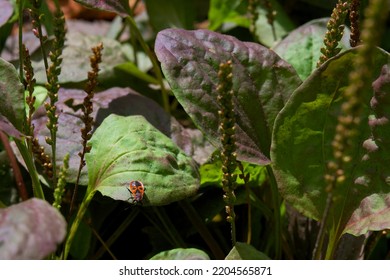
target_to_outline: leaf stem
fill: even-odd
[[[280,211],[280,197],[279,195],[277,183],[272,169],[270,165],[267,165],[266,167],[269,177],[269,181],[271,189],[272,198],[273,206],[274,221],[275,239],[275,259],[280,259],[281,257],[281,236],[282,238],[281,232]]]
[[[41,184],[38,177],[38,173],[36,169],[36,167],[32,158],[32,155],[25,143],[24,141],[16,139],[14,139],[16,145],[20,153],[23,158],[30,175],[32,182],[34,197],[39,198],[44,200],[45,199]]]
[[[146,43],[133,18],[134,17],[128,16],[126,19],[129,24],[132,31],[137,38],[141,46],[149,58],[152,63],[153,69],[160,86],[162,94],[163,104],[164,109],[168,113],[170,113],[170,109],[168,92],[165,87],[162,73],[160,67],[154,54],[150,49]]]
[[[19,74],[21,82],[23,83],[24,78],[23,65],[24,58],[23,57],[23,16],[22,17],[24,6],[24,0],[19,0],[19,24],[18,36],[19,46],[19,64],[20,62],[19,70]]]
[[[69,231],[62,257],[63,260],[67,259],[72,244],[76,233],[81,222],[90,203],[95,193],[95,191],[90,191],[88,194],[88,188],[87,191],[86,195],[83,200],[77,213],[76,217],[73,222]]]

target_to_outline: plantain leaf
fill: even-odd
[[[7,22],[11,17],[14,12],[14,8],[11,2],[12,1],[0,0],[0,9],[2,12],[0,15],[0,27],[1,27],[7,23]]]
[[[199,185],[198,174],[194,161],[183,152],[167,137],[149,123],[141,116],[135,116],[123,117],[115,115],[111,115],[106,118],[93,135],[90,142],[92,149],[86,158],[88,169],[89,184],[87,192],[91,193],[97,190],[103,194],[117,200],[129,201],[133,199],[128,190],[129,182],[135,180],[141,181],[145,187],[145,195],[143,199],[143,205],[164,205],[192,196],[197,192]]]
[[[288,103],[278,116],[275,122],[271,153],[274,172],[281,192],[285,200],[306,216],[320,220],[326,205],[327,195],[324,178],[327,162],[334,158],[331,144],[335,135],[337,119],[344,101],[344,91],[349,81],[348,77],[353,68],[353,63],[357,56],[357,49],[352,49],[341,54],[330,60],[314,72],[293,94]],[[358,136],[359,141],[350,144],[355,153],[352,157],[355,165],[343,171],[348,176],[344,183],[336,188],[333,192],[334,200],[331,215],[331,219],[340,223],[340,229],[344,228],[353,211],[357,209],[364,198],[377,193],[390,193],[390,188],[386,177],[380,179],[381,183],[377,185],[378,180],[372,180],[369,184],[363,175],[370,171],[378,179],[385,174],[381,174],[380,170],[388,169],[389,162],[388,157],[389,145],[380,161],[376,160],[376,166],[368,167],[367,161],[362,160],[365,153],[364,142],[371,134],[368,122],[369,117],[372,113],[370,106],[370,100],[372,96],[372,89],[368,88],[361,92],[364,104]],[[377,77],[381,70],[382,66],[389,63],[389,54],[382,50],[376,49],[373,59],[373,69],[371,69],[373,77]]]
[[[235,245],[226,257],[225,259],[228,260],[267,260],[271,259],[268,256],[254,248],[252,245],[240,242],[237,242]]]
[[[257,44],[242,42],[232,37],[205,30],[189,31],[174,29],[160,31],[156,39],[155,50],[163,71],[176,97],[197,126],[203,131],[214,146],[220,147],[218,128],[218,112],[220,108],[217,102],[217,94],[216,89],[218,81],[217,75],[219,64],[232,59],[233,65],[233,86],[235,93],[234,99],[237,122],[236,127],[238,159],[244,161],[257,164],[269,164],[270,137],[275,117],[282,108],[292,92],[301,82],[294,69],[270,50]]]
[[[77,0],[75,1],[87,7],[106,11],[113,12],[123,17],[127,17],[130,13],[129,1],[127,0],[107,0],[103,1],[97,0]]]
[[[18,131],[23,131],[23,127],[25,115],[24,98],[24,88],[22,84],[19,79],[19,76],[14,66],[1,58],[0,59],[0,115],[4,116]]]
[[[255,23],[255,32],[256,36],[260,43],[266,46],[271,47],[273,46],[295,28],[293,21],[289,17],[284,8],[275,0],[268,0],[270,5],[272,6],[271,12],[274,13],[273,26],[268,21],[268,16],[269,12],[265,5],[257,5],[257,11],[259,15]]]
[[[164,1],[164,5],[161,5],[162,2],[159,0],[144,0],[149,18],[150,23],[153,27],[156,32],[166,28],[170,28],[175,27],[175,28],[192,29],[195,21],[196,15],[196,11],[195,2],[193,1],[172,0]]]
[[[45,201],[35,198],[31,199],[0,210],[0,259],[42,259],[57,249],[57,245],[62,242],[66,234],[66,224],[65,220],[58,210]]]
[[[89,58],[91,54],[91,48],[100,43],[104,44],[103,55],[104,59],[99,65],[100,70],[99,75],[99,81],[103,83],[110,79],[115,77],[115,67],[126,62],[127,59],[119,42],[109,38],[97,35],[87,35],[76,31],[67,33],[66,42],[67,42],[62,55],[63,62],[61,68],[62,70],[58,80],[62,84],[75,84],[83,82],[87,80],[90,67]],[[46,71],[44,67],[42,56],[38,52],[33,55],[35,59],[31,62],[34,68],[37,83],[41,84],[45,84],[46,80]]]
[[[379,231],[390,228],[390,193],[384,194],[377,194],[375,193],[363,199],[358,209],[355,210],[352,215],[348,222],[344,231],[345,233],[349,233],[358,236],[367,233],[368,230],[375,231]]]
[[[313,20],[301,26],[293,31],[275,46],[273,50],[284,59],[291,64],[298,73],[301,79],[304,80],[317,68],[317,61],[319,60],[321,53],[321,47],[323,47],[323,42],[325,34],[327,30],[326,26],[330,18],[322,18]],[[344,50],[349,49],[349,38],[350,32],[348,28],[345,28],[343,37],[339,44],[341,49]]]
[[[242,1],[238,0],[210,0],[210,6],[208,14],[209,24],[208,28],[211,30],[216,30],[225,22],[234,22],[235,18],[244,17],[236,11]]]
[[[390,173],[389,169],[390,159],[390,88],[390,65],[386,65],[382,67],[381,75],[373,82],[374,96],[371,98],[370,105],[375,114],[370,115],[368,124],[371,130],[371,137],[363,142],[363,147],[366,151],[362,158],[361,167],[354,184],[379,192],[366,197],[361,203],[359,207],[353,214],[346,227],[345,232],[357,235],[365,234],[369,230],[382,230],[390,228]]]
[[[151,260],[209,260],[209,256],[204,252],[198,249],[192,248],[177,248],[179,249],[174,249],[166,251],[161,252],[152,257]]]

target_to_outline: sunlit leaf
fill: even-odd
[[[160,32],[156,38],[155,50],[163,71],[177,99],[198,127],[206,134],[208,138],[216,147],[220,147],[218,128],[218,111],[220,107],[217,102],[217,93],[216,89],[218,81],[217,73],[219,65],[229,60],[233,61],[233,89],[235,93],[234,102],[237,122],[236,127],[238,159],[257,164],[268,164],[271,133],[275,117],[283,107],[292,92],[301,82],[293,68],[287,63],[279,58],[273,51],[254,43],[242,42],[232,37],[205,30],[190,31],[175,29],[168,29]]]
[[[289,33],[287,37],[286,37],[275,46],[273,48],[274,51],[293,66],[303,81],[317,68],[317,63],[321,54],[320,50],[323,46],[324,37],[327,30],[326,26],[330,18],[325,18],[323,19],[316,19],[303,25]],[[343,50],[349,49],[349,36],[350,32],[348,28],[345,28],[343,37],[340,43],[340,48]]]
[[[95,120],[95,128],[99,126],[108,115],[115,114],[124,116],[135,115],[142,115],[153,125],[166,135],[172,138],[181,148],[186,150],[190,156],[195,147],[192,143],[192,139],[175,119],[168,115],[157,103],[150,99],[139,94],[128,88],[112,88],[105,91],[97,92],[92,100],[94,109],[91,115]],[[76,180],[80,159],[78,155],[82,148],[81,143],[82,140],[80,131],[83,126],[81,119],[81,107],[86,94],[83,90],[77,90],[65,89],[61,88],[59,92],[59,100],[57,103],[57,108],[59,116],[58,124],[57,145],[57,164],[61,167],[64,156],[69,153],[70,157],[67,177],[67,181],[74,183]],[[46,144],[45,139],[50,133],[46,126],[47,118],[43,108],[40,108],[34,116],[33,121],[35,128],[35,133],[41,144],[45,147],[45,151],[50,155],[52,149]],[[88,185],[87,169],[85,167],[82,171],[80,185]]]
[[[295,26],[293,22],[289,17],[284,8],[275,0],[269,0],[272,8],[270,11],[274,13],[272,25],[268,22],[268,15],[269,11],[262,5],[258,5],[257,9],[259,14],[256,22],[255,23],[255,33],[257,38],[260,42],[266,46],[271,47],[275,45],[279,41],[286,36],[289,32],[293,30]]]
[[[90,142],[92,149],[86,158],[89,178],[88,192],[98,191],[105,195],[117,200],[134,201],[128,190],[129,182],[135,180],[141,181],[145,187],[145,194],[142,205],[163,205],[189,197],[195,194],[199,186],[197,170],[193,160],[182,152],[172,141],[149,123],[141,116],[135,116],[123,117],[115,115],[109,115],[95,132]]]
[[[150,260],[209,260],[209,256],[204,252],[198,249],[192,248],[180,248],[178,249],[174,249],[167,251],[161,252],[152,257]]]
[[[211,30],[215,30],[219,28],[224,22],[229,22],[233,19],[240,16],[240,15],[236,10],[240,4],[241,0],[211,0],[210,2],[210,6],[208,16],[209,22],[209,29]]]
[[[275,123],[271,153],[274,172],[281,192],[286,201],[305,215],[320,220],[326,206],[328,194],[325,190],[326,186],[324,178],[327,162],[333,159],[332,141],[335,135],[337,120],[340,113],[342,103],[345,101],[344,92],[349,82],[348,78],[357,56],[357,49],[352,49],[341,54],[330,60],[314,72],[293,94],[291,98],[279,115]],[[378,193],[389,193],[389,183],[383,177],[386,173],[381,174],[380,170],[388,170],[389,161],[388,156],[389,147],[388,142],[383,146],[387,149],[382,151],[383,160],[377,160],[367,165],[364,159],[366,141],[370,136],[369,117],[372,113],[370,102],[373,93],[371,88],[367,88],[361,92],[364,104],[356,142],[350,144],[350,149],[354,151],[352,158],[355,164],[343,171],[347,177],[344,183],[334,189],[331,215],[333,220],[338,222],[341,228],[345,226],[353,211],[358,208],[361,202],[365,197]],[[376,49],[373,58],[374,67],[370,69],[374,78],[379,76],[382,66],[389,63],[389,54],[382,50]],[[363,176],[369,171],[377,179],[367,182]]]

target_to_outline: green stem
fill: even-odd
[[[36,167],[32,158],[32,154],[30,153],[28,148],[25,143],[22,140],[14,139],[16,145],[19,150],[20,153],[23,158],[30,175],[32,182],[34,197],[39,198],[44,200],[45,199],[41,184],[38,177],[38,173],[36,169]]]
[[[235,246],[237,241],[236,236],[236,225],[235,223],[236,217],[234,209],[234,205],[231,205],[229,206],[231,210],[230,209],[231,225],[231,232],[232,244],[233,248]]]
[[[274,211],[273,210],[274,215],[275,245],[275,259],[280,259],[281,257],[281,232],[280,211],[280,200],[277,183],[273,173],[273,171],[270,165],[266,166],[269,177],[269,181],[271,189],[273,205]]]
[[[134,33],[143,49],[148,56],[152,63],[153,69],[160,86],[162,94],[163,104],[164,109],[168,113],[170,113],[169,96],[164,84],[163,77],[163,76],[156,58],[154,54],[150,49],[146,43],[133,18],[134,17],[128,16],[126,19],[129,24],[131,29]]]
[[[23,57],[24,50],[23,52],[23,16],[24,4],[24,0],[19,0],[19,28],[18,32],[19,48],[19,71],[20,79],[23,83],[24,78],[23,65],[24,58]]]
[[[44,47],[43,34],[42,30],[41,21],[39,18],[39,16],[38,14],[36,21],[37,19],[38,31],[38,35],[40,43],[40,48],[42,55],[46,72],[47,72],[48,68],[48,62],[45,48]],[[38,13],[38,9],[36,12]]]
[[[331,207],[333,203],[332,202],[333,196],[331,191],[328,195],[326,203],[326,207],[324,211],[323,216],[321,220],[320,228],[318,233],[317,238],[313,252],[313,257],[311,257],[315,260],[317,260],[321,259],[321,257],[323,249],[323,244],[325,239],[326,231],[326,226],[328,222],[329,214]]]
[[[85,196],[83,201],[80,206],[79,211],[78,209],[77,215],[72,224],[66,241],[64,250],[62,258],[67,259],[74,238],[80,224],[91,201],[95,193],[95,190],[89,192],[89,194],[87,189],[87,191],[88,195]]]

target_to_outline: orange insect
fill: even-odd
[[[142,203],[143,195],[144,197],[145,188],[142,182],[138,181],[139,180],[135,180],[130,182],[129,187],[128,189],[132,196],[133,200],[133,201],[135,204],[140,203]]]

